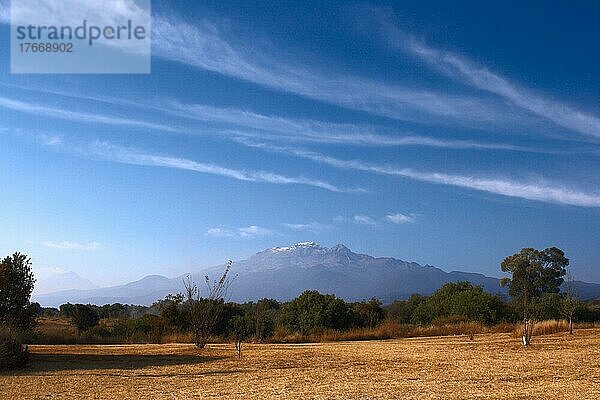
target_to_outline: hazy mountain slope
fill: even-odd
[[[492,293],[505,293],[505,289],[500,288],[498,279],[479,274],[454,271],[446,272],[436,267],[398,260],[393,258],[377,258],[367,255],[354,253],[343,245],[326,248],[312,242],[306,242],[287,247],[267,249],[245,260],[234,262],[231,273],[235,278],[230,288],[230,299],[234,301],[253,301],[265,297],[286,301],[293,298],[306,290],[317,290],[324,293],[332,293],[350,301],[378,298],[385,302],[406,298],[414,293],[430,294],[447,282],[469,281]],[[34,296],[34,300],[44,305],[58,305],[68,301],[100,304],[117,302],[139,304],[150,304],[169,293],[183,292],[182,277],[170,279],[160,276],[148,276],[138,281],[120,286],[89,290],[74,290]],[[202,294],[206,294],[205,279],[206,274],[212,280],[217,280],[224,271],[224,264],[193,274],[193,278],[200,288]],[[600,284],[577,282],[582,299],[600,297]]]
[[[95,289],[99,287],[87,279],[83,278],[74,272],[69,272],[57,274],[41,280],[37,281],[35,285],[35,294],[41,294],[50,293],[65,290],[78,289],[82,290]]]

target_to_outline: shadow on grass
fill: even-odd
[[[192,355],[137,354],[71,354],[67,353],[63,354],[38,354],[34,353],[30,355],[29,367],[15,372],[17,374],[27,374],[39,372],[46,372],[70,370],[134,370],[152,367],[202,364],[223,359],[227,357]]]

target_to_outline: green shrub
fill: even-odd
[[[27,365],[29,357],[29,352],[20,339],[13,331],[6,329],[2,329],[0,332],[0,370],[2,371],[22,368]]]

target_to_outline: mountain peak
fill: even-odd
[[[323,248],[317,243],[312,241],[307,241],[305,242],[300,242],[295,244],[291,246],[279,247],[275,247],[270,250],[273,252],[285,252],[300,249],[306,249],[310,248],[315,249],[319,249]]]
[[[332,252],[341,253],[348,253],[352,251],[349,248],[342,244],[338,244],[330,249]]]

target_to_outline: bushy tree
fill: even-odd
[[[298,297],[283,306],[280,312],[278,323],[286,327],[290,330],[304,334],[309,334],[321,329],[325,328],[341,330],[347,329],[351,326],[354,319],[354,315],[349,305],[341,299],[329,294],[324,295],[316,291],[306,291]]]
[[[373,328],[379,324],[385,317],[385,313],[382,307],[382,303],[378,300],[376,298],[372,298],[370,301],[366,302],[355,303],[351,306],[356,314],[357,324],[362,327]]]
[[[10,256],[4,258],[0,263],[0,324],[10,327],[19,331],[29,330],[35,325],[36,313],[36,307],[30,303],[30,299],[34,286],[35,281],[31,266],[31,262],[30,258],[23,254],[17,252]]]
[[[60,316],[68,318],[72,318],[75,312],[75,305],[70,303],[66,303],[61,305],[60,304],[59,311]]]
[[[169,294],[162,299],[153,304],[151,308],[154,308],[158,309],[160,315],[166,322],[170,326],[176,328],[182,328],[186,327],[185,314],[182,309],[182,304],[184,300],[184,296],[181,292],[175,295]]]
[[[511,274],[510,278],[501,279],[501,285],[508,286],[511,298],[518,304],[523,316],[523,345],[528,346],[530,342],[533,328],[532,320],[539,318],[535,314],[535,310],[531,305],[545,293],[559,293],[569,261],[562,250],[555,247],[551,247],[540,251],[533,248],[523,248],[520,252],[505,258],[501,265],[501,270]]]
[[[254,334],[260,343],[261,342],[268,337],[271,336],[274,330],[278,311],[281,305],[275,300],[265,298],[258,301],[254,307],[253,311],[254,321]]]
[[[128,314],[127,308],[125,305],[118,303],[111,304],[106,304],[102,306],[98,307],[94,307],[100,318],[117,318],[125,316]]]
[[[507,316],[506,306],[500,298],[491,294],[487,293],[479,286],[474,286],[468,282],[457,282],[453,283],[447,283],[419,304],[415,309],[413,315],[413,322],[420,324],[429,324],[436,320],[442,320],[452,317],[461,317],[468,320],[480,322],[489,325],[499,322]]]
[[[531,299],[530,308],[530,314],[535,317],[536,320],[557,320],[562,318],[562,309],[563,297],[557,293],[543,293],[539,296]]]
[[[26,346],[24,346],[18,334],[12,329],[5,326],[0,326],[0,371],[22,368],[26,366],[29,358],[29,353]]]
[[[73,323],[80,333],[89,329],[99,324],[99,317],[95,309],[90,306],[91,305],[76,304],[71,318]]]
[[[403,324],[408,324],[412,322],[415,311],[419,305],[425,301],[426,297],[419,294],[413,294],[406,301],[400,300],[394,301],[393,303],[386,307],[386,312],[388,317],[393,320]]]
[[[242,344],[245,339],[252,335],[253,321],[251,315],[248,313],[240,315],[236,315],[230,319],[229,324],[229,330],[233,336],[235,341],[235,346],[238,356],[241,357],[242,353]]]

